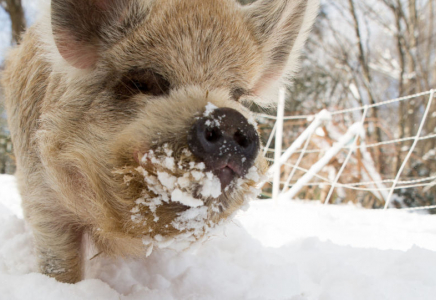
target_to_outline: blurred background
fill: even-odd
[[[363,110],[346,110],[370,105],[364,120],[365,136],[356,141],[352,140],[323,165],[314,177],[297,191],[294,198],[325,201],[337,176],[338,183],[329,197],[331,203],[353,202],[367,208],[380,208],[385,205],[386,196],[400,170],[399,181],[392,197],[391,205],[398,208],[436,205],[436,99],[430,106],[416,146],[410,151],[423,119],[429,100],[430,90],[436,88],[436,0],[321,0],[319,15],[301,57],[301,67],[288,87],[286,95],[285,116],[294,117],[285,119],[283,127],[283,152],[287,149],[310,124],[321,110],[325,109],[332,113],[331,120],[317,128],[304,145],[305,151],[296,151],[281,168],[281,189],[286,190],[293,187],[346,133],[352,124],[361,121]],[[38,0],[0,0],[0,77],[4,64],[4,58],[8,48],[19,43],[21,32],[35,21],[38,9]],[[15,170],[12,144],[9,135],[3,97],[0,89],[0,173],[13,174]],[[276,120],[260,116],[258,120],[264,144],[266,145]],[[349,144],[353,142],[357,143],[357,150],[353,152],[345,167],[341,167],[349,152]],[[266,183],[263,188],[262,198],[272,197],[271,183]],[[276,111],[252,106],[253,110],[262,114],[275,115]],[[273,138],[266,154],[268,158],[273,159],[274,143]],[[401,97],[405,98],[378,106],[382,102]],[[255,1],[247,0],[238,0],[244,5]]]

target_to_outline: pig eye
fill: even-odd
[[[231,90],[231,95],[233,100],[238,101],[241,97],[242,96],[248,93],[247,92],[245,89],[241,88],[235,88]]]
[[[135,95],[140,93],[148,95],[157,96],[168,94],[170,89],[170,83],[161,75],[157,73],[150,70],[141,70],[139,71],[132,71],[123,76],[120,82],[115,86],[115,92],[119,97],[123,98],[127,98]]]

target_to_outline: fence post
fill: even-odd
[[[286,151],[281,156],[279,160],[274,160],[273,165],[269,167],[268,173],[271,177],[275,172],[276,168],[280,168],[280,166],[284,164],[302,145],[319,126],[326,122],[331,121],[331,113],[324,109],[317,114],[312,122],[298,137]]]
[[[277,115],[275,139],[275,149],[274,160],[277,164],[280,160],[282,149],[282,141],[284,109],[285,99],[285,88],[281,88],[279,91],[279,96],[277,110]],[[275,168],[274,172],[273,181],[273,199],[277,200],[280,189],[280,180],[281,170],[280,165]]]
[[[306,174],[299,179],[295,185],[285,193],[281,194],[280,199],[287,199],[291,200],[301,189],[304,185],[310,181],[323,167],[327,165],[330,160],[348,143],[352,140],[358,135],[361,130],[363,126],[359,123],[354,123],[349,129],[346,134],[343,135],[338,142],[325,153],[323,157],[319,160],[308,170]],[[326,199],[326,203],[331,195],[331,191]],[[334,184],[330,190],[334,189]],[[340,173],[337,174],[340,176]]]

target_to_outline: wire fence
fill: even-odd
[[[430,139],[436,139],[436,134],[429,132],[425,133],[424,126],[429,118],[436,118],[436,112],[432,111],[434,106],[435,90],[433,89],[425,92],[389,100],[370,105],[334,111],[324,110],[314,115],[283,116],[284,92],[280,92],[277,116],[257,114],[259,120],[270,120],[275,121],[264,148],[264,155],[275,154],[274,159],[267,157],[272,164],[269,170],[269,177],[272,181],[272,198],[279,199],[294,199],[303,188],[316,186],[328,191],[323,200],[325,204],[330,203],[332,197],[337,189],[345,189],[372,193],[376,197],[382,200],[384,209],[392,207],[392,201],[396,192],[411,189],[421,188],[425,192],[436,186],[436,172],[416,178],[401,179],[406,167],[410,162],[418,143]],[[420,97],[425,97],[424,110],[416,112],[421,116],[419,124],[415,134],[405,137],[389,139],[366,144],[365,125],[369,127],[375,122],[369,120],[368,115],[369,109],[391,105],[406,101],[414,101]],[[382,147],[388,145],[397,145],[406,142],[413,143],[400,151],[407,153],[392,178],[382,178],[384,174],[377,172],[374,163],[374,153],[369,153],[370,150],[377,151]],[[313,137],[316,131],[321,127],[325,130],[335,117],[349,113],[360,112],[360,120],[348,126],[347,131],[339,134],[335,131],[336,139],[329,147],[321,147],[313,148]],[[291,144],[282,151],[281,147],[283,143],[283,121],[308,120],[308,125]],[[324,176],[320,175],[322,169],[330,165],[332,160],[339,162],[338,155],[342,161],[336,167],[334,176]],[[342,176],[347,167],[349,173],[357,174],[360,180],[353,182],[341,182]],[[408,210],[425,210],[436,208],[436,205],[424,205],[415,207],[399,207]],[[306,162],[307,167],[300,166],[309,154],[314,154],[318,156],[316,161]],[[283,167],[289,169],[288,175],[283,173]],[[273,140],[275,140],[275,148],[270,148]],[[350,165],[350,160],[353,164],[355,171]],[[366,176],[359,175],[366,172]],[[298,171],[300,176],[295,176]]]

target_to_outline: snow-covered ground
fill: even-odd
[[[94,300],[179,299],[284,299],[295,300],[318,299],[323,300],[436,299],[436,216],[409,213],[401,211],[376,211],[360,209],[354,206],[325,206],[315,202],[305,202],[295,201],[276,204],[271,201],[253,201],[249,210],[241,213],[219,234],[194,251],[178,253],[171,250],[155,250],[149,258],[143,260],[121,259],[113,260],[100,256],[87,262],[86,280],[74,285],[64,284],[35,272],[35,258],[32,248],[32,238],[22,219],[14,177],[0,175],[0,300],[24,299],[29,300],[90,299]]]

